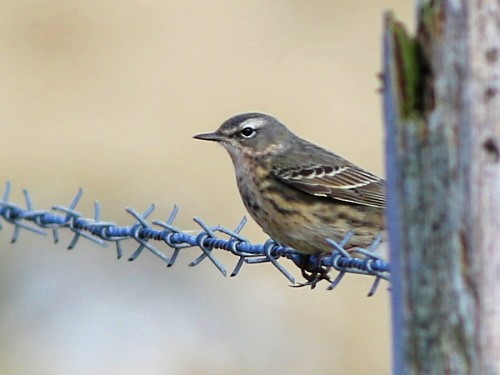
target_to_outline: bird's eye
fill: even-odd
[[[255,135],[255,129],[251,127],[244,127],[240,132],[241,135],[245,138],[250,138]]]

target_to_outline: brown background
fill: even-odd
[[[155,1],[94,0],[90,1],[18,0],[2,2],[0,12],[0,139],[1,181],[9,179],[14,183],[13,201],[22,203],[21,188],[29,188],[39,209],[69,202],[79,186],[86,190],[80,210],[91,216],[93,199],[102,201],[104,218],[124,225],[132,222],[123,211],[127,205],[143,211],[152,201],[157,204],[156,219],[165,219],[174,202],[182,208],[176,224],[183,229],[196,229],[191,218],[198,215],[210,223],[234,227],[245,212],[236,189],[230,159],[220,147],[192,140],[192,134],[214,130],[225,118],[244,111],[261,111],[276,115],[300,135],[333,150],[383,176],[381,106],[376,75],[380,71],[382,11],[392,8],[403,21],[410,22],[410,1],[230,1]],[[103,249],[84,241],[70,253],[64,248],[70,237],[66,232],[60,245],[52,245],[50,239],[24,233],[16,245],[8,243],[13,227],[5,224],[0,231],[0,373],[5,374],[359,374],[388,374],[390,367],[390,333],[387,284],[383,284],[375,298],[365,298],[371,278],[350,276],[334,292],[326,292],[324,284],[315,290],[289,288],[285,279],[269,265],[247,266],[236,279],[223,278],[207,261],[195,269],[186,266],[199,252],[181,255],[175,268],[166,271],[160,260],[145,252],[135,263],[114,260],[114,248]],[[251,222],[243,233],[256,243],[267,239]],[[221,253],[219,259],[231,270],[237,259]]]

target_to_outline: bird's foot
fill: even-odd
[[[295,287],[299,287],[310,286],[312,290],[316,287],[317,283],[323,280],[331,281],[330,277],[328,274],[331,268],[329,267],[321,266],[322,256],[316,256],[317,261],[313,264],[309,263],[310,255],[308,255],[303,257],[300,267],[301,273],[302,275],[307,281],[303,283],[299,283],[291,286]]]

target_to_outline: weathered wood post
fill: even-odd
[[[500,374],[500,2],[496,0],[418,0],[417,5],[417,29],[415,37],[409,36],[390,14],[386,14],[384,40],[384,106],[387,135],[388,213],[391,253],[394,357],[393,368],[395,374]]]

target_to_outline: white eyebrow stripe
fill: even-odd
[[[250,118],[241,123],[239,127],[240,129],[244,129],[246,127],[250,127],[254,129],[258,129],[263,127],[264,126],[266,121],[264,119],[258,118]]]

